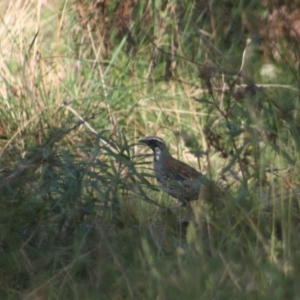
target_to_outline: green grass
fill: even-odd
[[[54,1],[13,1],[1,3],[0,126],[0,299],[279,299],[298,299],[300,294],[298,284],[300,260],[299,255],[299,135],[299,76],[296,64],[298,36],[293,30],[300,8],[293,4],[286,8],[288,16],[283,18],[277,2],[269,6],[261,1],[240,2],[236,5],[225,1],[209,2],[205,1],[99,2],[58,0]],[[171,211],[165,208],[176,204],[157,187],[153,173],[151,152],[136,143],[144,135],[158,135],[166,140],[174,156],[192,165],[220,184],[230,196],[221,207],[199,201],[192,204],[192,209],[181,208]],[[274,72],[261,74],[265,65],[272,65]],[[247,49],[247,38],[253,38]]]

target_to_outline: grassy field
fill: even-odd
[[[300,255],[299,167],[300,134],[299,97],[299,29],[300,5],[282,1],[172,1],[86,1],[40,1],[1,1],[0,52],[0,299],[244,299],[300,299]],[[151,151],[136,142],[145,135],[156,135],[165,139],[173,155],[200,170],[218,183],[229,197],[218,207],[208,201],[195,201],[190,208],[166,209],[177,203],[157,187],[153,172]]]

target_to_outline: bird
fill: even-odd
[[[178,200],[181,206],[189,205],[190,201],[206,198],[211,198],[207,200],[214,200],[220,193],[219,187],[211,180],[208,177],[189,165],[181,161],[176,159],[171,155],[165,142],[162,138],[155,136],[147,136],[139,139],[139,143],[146,145],[153,151],[154,157],[154,170],[156,178],[163,191],[172,197]]]

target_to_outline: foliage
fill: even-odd
[[[298,299],[300,293],[298,285],[299,259],[299,172],[296,166],[299,160],[299,73],[296,66],[299,59],[298,47],[300,34],[298,27],[300,8],[298,4],[287,1],[91,1],[79,0],[72,2],[58,0],[53,2],[3,1],[0,5],[1,17],[0,148],[0,299],[221,299]],[[159,191],[152,173],[152,158],[145,159],[144,149],[135,142],[144,135],[159,135],[168,142],[173,154],[198,168],[220,184],[231,197],[221,208],[197,202],[189,209],[168,210],[174,201]]]

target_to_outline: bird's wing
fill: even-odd
[[[192,181],[202,176],[202,173],[198,171],[190,166],[180,161],[176,160],[175,159],[170,167],[169,165],[169,170],[171,171],[173,179],[179,181]]]

